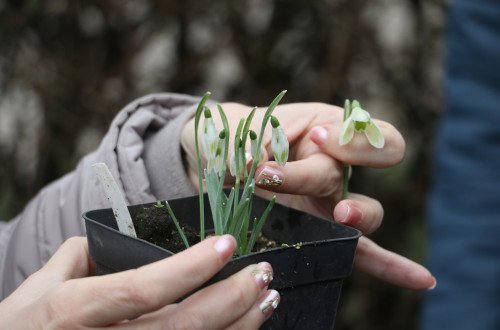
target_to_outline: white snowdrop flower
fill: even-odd
[[[276,117],[272,116],[271,115],[272,135],[272,141],[271,145],[275,160],[280,166],[284,166],[287,161],[289,153],[289,144],[286,136]]]
[[[210,110],[207,108],[205,108],[204,115],[205,119],[204,120],[202,135],[202,142],[205,155],[209,163],[215,160],[216,153],[219,140],[219,138]]]
[[[384,137],[379,127],[376,122],[372,120],[369,113],[358,106],[353,109],[351,114],[344,122],[342,126],[340,131],[339,144],[344,145],[350,142],[354,136],[354,132],[363,132],[372,146],[376,148],[383,148],[385,142]],[[353,102],[353,105],[358,103]]]
[[[219,134],[218,139],[219,137],[219,139],[215,155],[215,157],[211,162],[209,159],[209,165],[207,168],[209,171],[212,167],[216,173],[220,176],[222,175],[223,170],[226,165],[226,163],[224,157],[224,153],[226,142],[226,134],[225,130],[222,130]]]

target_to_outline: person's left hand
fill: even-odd
[[[277,106],[272,114],[278,118],[290,144],[289,160],[284,167],[280,167],[273,159],[271,147],[271,131],[269,123],[263,138],[264,161],[258,165],[255,175],[258,195],[269,198],[276,194],[279,203],[359,229],[365,234],[371,233],[381,225],[384,211],[380,203],[376,200],[364,195],[349,193],[346,200],[341,201],[343,169],[343,164],[379,167],[387,167],[395,165],[403,159],[405,148],[405,143],[400,133],[389,123],[376,120],[385,138],[385,145],[381,150],[371,146],[363,134],[356,134],[349,144],[340,147],[338,140],[343,119],[343,108],[320,103],[294,103]],[[392,252],[385,250],[364,236],[359,241],[354,263],[355,267],[372,275],[396,285],[414,289],[431,289],[437,283],[428,270],[418,264]],[[194,118],[184,127],[181,138],[182,145],[187,154],[188,174],[194,186],[198,185],[194,142]],[[251,108],[237,103],[224,103],[222,106],[226,114],[233,135],[240,119],[247,116]],[[258,108],[252,122],[252,129],[259,133],[265,108]],[[264,179],[277,175],[281,185],[268,185]],[[218,130],[223,127],[218,115],[213,115]],[[218,113],[217,107],[212,107],[212,114]],[[230,147],[235,139],[230,133]],[[235,178],[226,177],[226,184]],[[233,150],[229,148],[229,158]],[[202,153],[202,163],[206,163]]]
[[[126,329],[258,329],[274,311],[280,299],[278,291],[267,289],[273,274],[272,266],[266,262],[250,265],[227,278],[195,291],[225,266],[232,256],[236,248],[236,240],[230,235],[210,237],[175,255],[138,268],[101,276],[95,276],[96,264],[89,256],[87,240],[83,237],[73,237],[67,240],[41,269],[29,277],[9,296],[0,303],[0,329],[101,329],[105,328]]]

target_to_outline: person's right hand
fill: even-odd
[[[272,312],[279,301],[279,293],[266,289],[272,278],[272,267],[265,262],[247,267],[231,277],[200,290],[178,303],[173,303],[208,280],[225,265],[232,255],[236,246],[235,239],[229,235],[208,238],[191,248],[173,256],[137,269],[103,276],[87,277],[95,272],[95,265],[89,257],[86,238],[72,238],[65,242],[57,252],[41,270],[31,276],[12,294],[0,303],[0,328],[17,329],[46,328],[97,328],[111,326],[122,329],[152,328],[197,329],[257,329]]]
[[[343,119],[343,108],[321,103],[291,103],[278,105],[273,113],[278,118],[290,144],[290,151],[288,161],[284,167],[279,166],[273,159],[271,147],[271,130],[268,125],[263,137],[264,161],[260,163],[255,172],[256,194],[269,199],[274,195],[278,197],[277,202],[300,210],[356,228],[368,235],[374,231],[381,225],[384,213],[383,207],[377,200],[361,194],[349,193],[346,200],[341,200],[342,191],[343,165],[347,164],[380,168],[393,166],[401,161],[404,155],[405,147],[404,139],[397,129],[387,122],[376,120],[385,138],[385,146],[381,149],[377,149],[370,145],[364,134],[356,134],[351,142],[347,145],[340,146],[338,139]],[[407,288],[420,290],[433,288],[436,284],[436,280],[426,268],[402,256],[381,247],[363,235],[359,240],[354,261],[354,267],[384,281]],[[194,118],[185,125],[181,137],[182,148],[186,153],[186,171],[194,187],[198,187],[197,174],[197,164],[194,135]],[[223,103],[223,107],[228,119],[230,130],[234,132],[241,119],[247,116],[251,108],[237,103]],[[251,127],[258,132],[266,107],[257,109]],[[270,178],[277,174],[281,182],[277,185],[262,184],[262,179],[266,177]],[[217,127],[223,127],[218,115],[214,115],[214,120]],[[234,178],[226,175],[226,183],[234,183]],[[201,147],[202,164],[207,162]],[[230,146],[233,146],[234,137],[230,136]],[[212,114],[218,110],[212,106]],[[234,148],[229,148],[230,155]]]

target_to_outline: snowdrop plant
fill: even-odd
[[[200,215],[200,234],[201,240],[205,239],[205,225],[203,179],[205,184],[212,214],[215,235],[232,234],[236,239],[238,244],[235,254],[242,255],[250,253],[276,200],[275,195],[271,200],[260,218],[250,219],[255,186],[254,174],[258,163],[263,161],[263,155],[262,141],[266,125],[271,119],[272,129],[272,147],[275,159],[280,166],[284,166],[288,158],[288,141],[277,119],[270,115],[287,91],[282,91],[272,102],[265,113],[259,135],[249,129],[257,108],[252,109],[247,118],[241,119],[235,133],[234,149],[230,162],[231,175],[236,177],[235,183],[227,196],[223,189],[226,173],[230,131],[227,118],[220,104],[216,104],[223,124],[222,129],[218,134],[210,110],[205,105],[210,93],[206,93],[198,105],[195,117],[195,143],[197,159]],[[104,163],[93,164],[93,166],[111,204],[120,231],[136,238],[134,226],[124,198],[110,171]],[[167,200],[164,203],[182,238],[187,249],[189,244],[184,231],[169,204]],[[201,137],[203,150],[207,159],[207,167],[202,170],[198,133],[202,114],[204,118]],[[251,153],[246,153],[244,148],[250,135]],[[252,165],[249,171],[246,164],[252,159]],[[163,203],[159,201],[154,206],[163,208]]]
[[[203,180],[206,187],[212,215],[215,235],[232,234],[236,239],[238,244],[235,254],[242,255],[250,253],[275,202],[276,197],[272,198],[268,206],[260,218],[250,219],[255,186],[254,174],[257,166],[263,159],[262,141],[265,129],[270,120],[272,125],[272,147],[275,158],[279,165],[284,166],[288,157],[288,141],[277,119],[270,115],[287,91],[282,91],[269,106],[263,118],[259,134],[249,129],[257,108],[252,109],[247,118],[242,118],[234,134],[234,147],[230,162],[230,174],[236,177],[235,183],[227,196],[223,189],[226,173],[230,133],[227,118],[220,104],[216,105],[223,124],[221,131],[217,134],[210,110],[204,105],[211,93],[206,93],[198,105],[195,117],[195,139],[197,159],[200,212],[200,232],[201,240],[205,239],[205,225]],[[207,161],[207,167],[202,169],[198,133],[202,115],[204,116],[201,139]],[[245,147],[248,137],[250,137],[251,153],[245,153]],[[249,170],[246,165],[251,158],[252,165]]]
[[[344,121],[340,130],[339,143],[341,146],[349,143],[353,138],[355,133],[364,133],[371,145],[376,148],[380,149],[384,147],[385,142],[384,137],[379,127],[376,122],[372,120],[370,115],[366,110],[362,109],[360,104],[356,99],[351,102],[347,99],[344,104]],[[349,165],[344,165],[344,171],[343,186],[342,199],[347,199]]]

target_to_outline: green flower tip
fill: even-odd
[[[205,107],[204,114],[205,118],[210,118],[212,117],[210,109],[207,107]]]
[[[221,132],[219,134],[219,139],[225,139],[226,135],[226,131],[225,130],[221,130]]]
[[[273,128],[276,128],[280,126],[279,122],[277,118],[273,116],[271,116],[271,124]]]
[[[339,138],[339,145],[345,145],[351,141],[355,132],[363,132],[372,146],[376,148],[383,148],[385,142],[384,137],[378,125],[371,118],[369,113],[361,108],[358,101],[354,100],[350,107],[352,111],[348,117],[347,117],[342,125]],[[345,111],[349,107],[345,107]]]
[[[257,135],[255,131],[251,130],[250,129],[249,134],[251,140],[255,140],[257,139]]]

